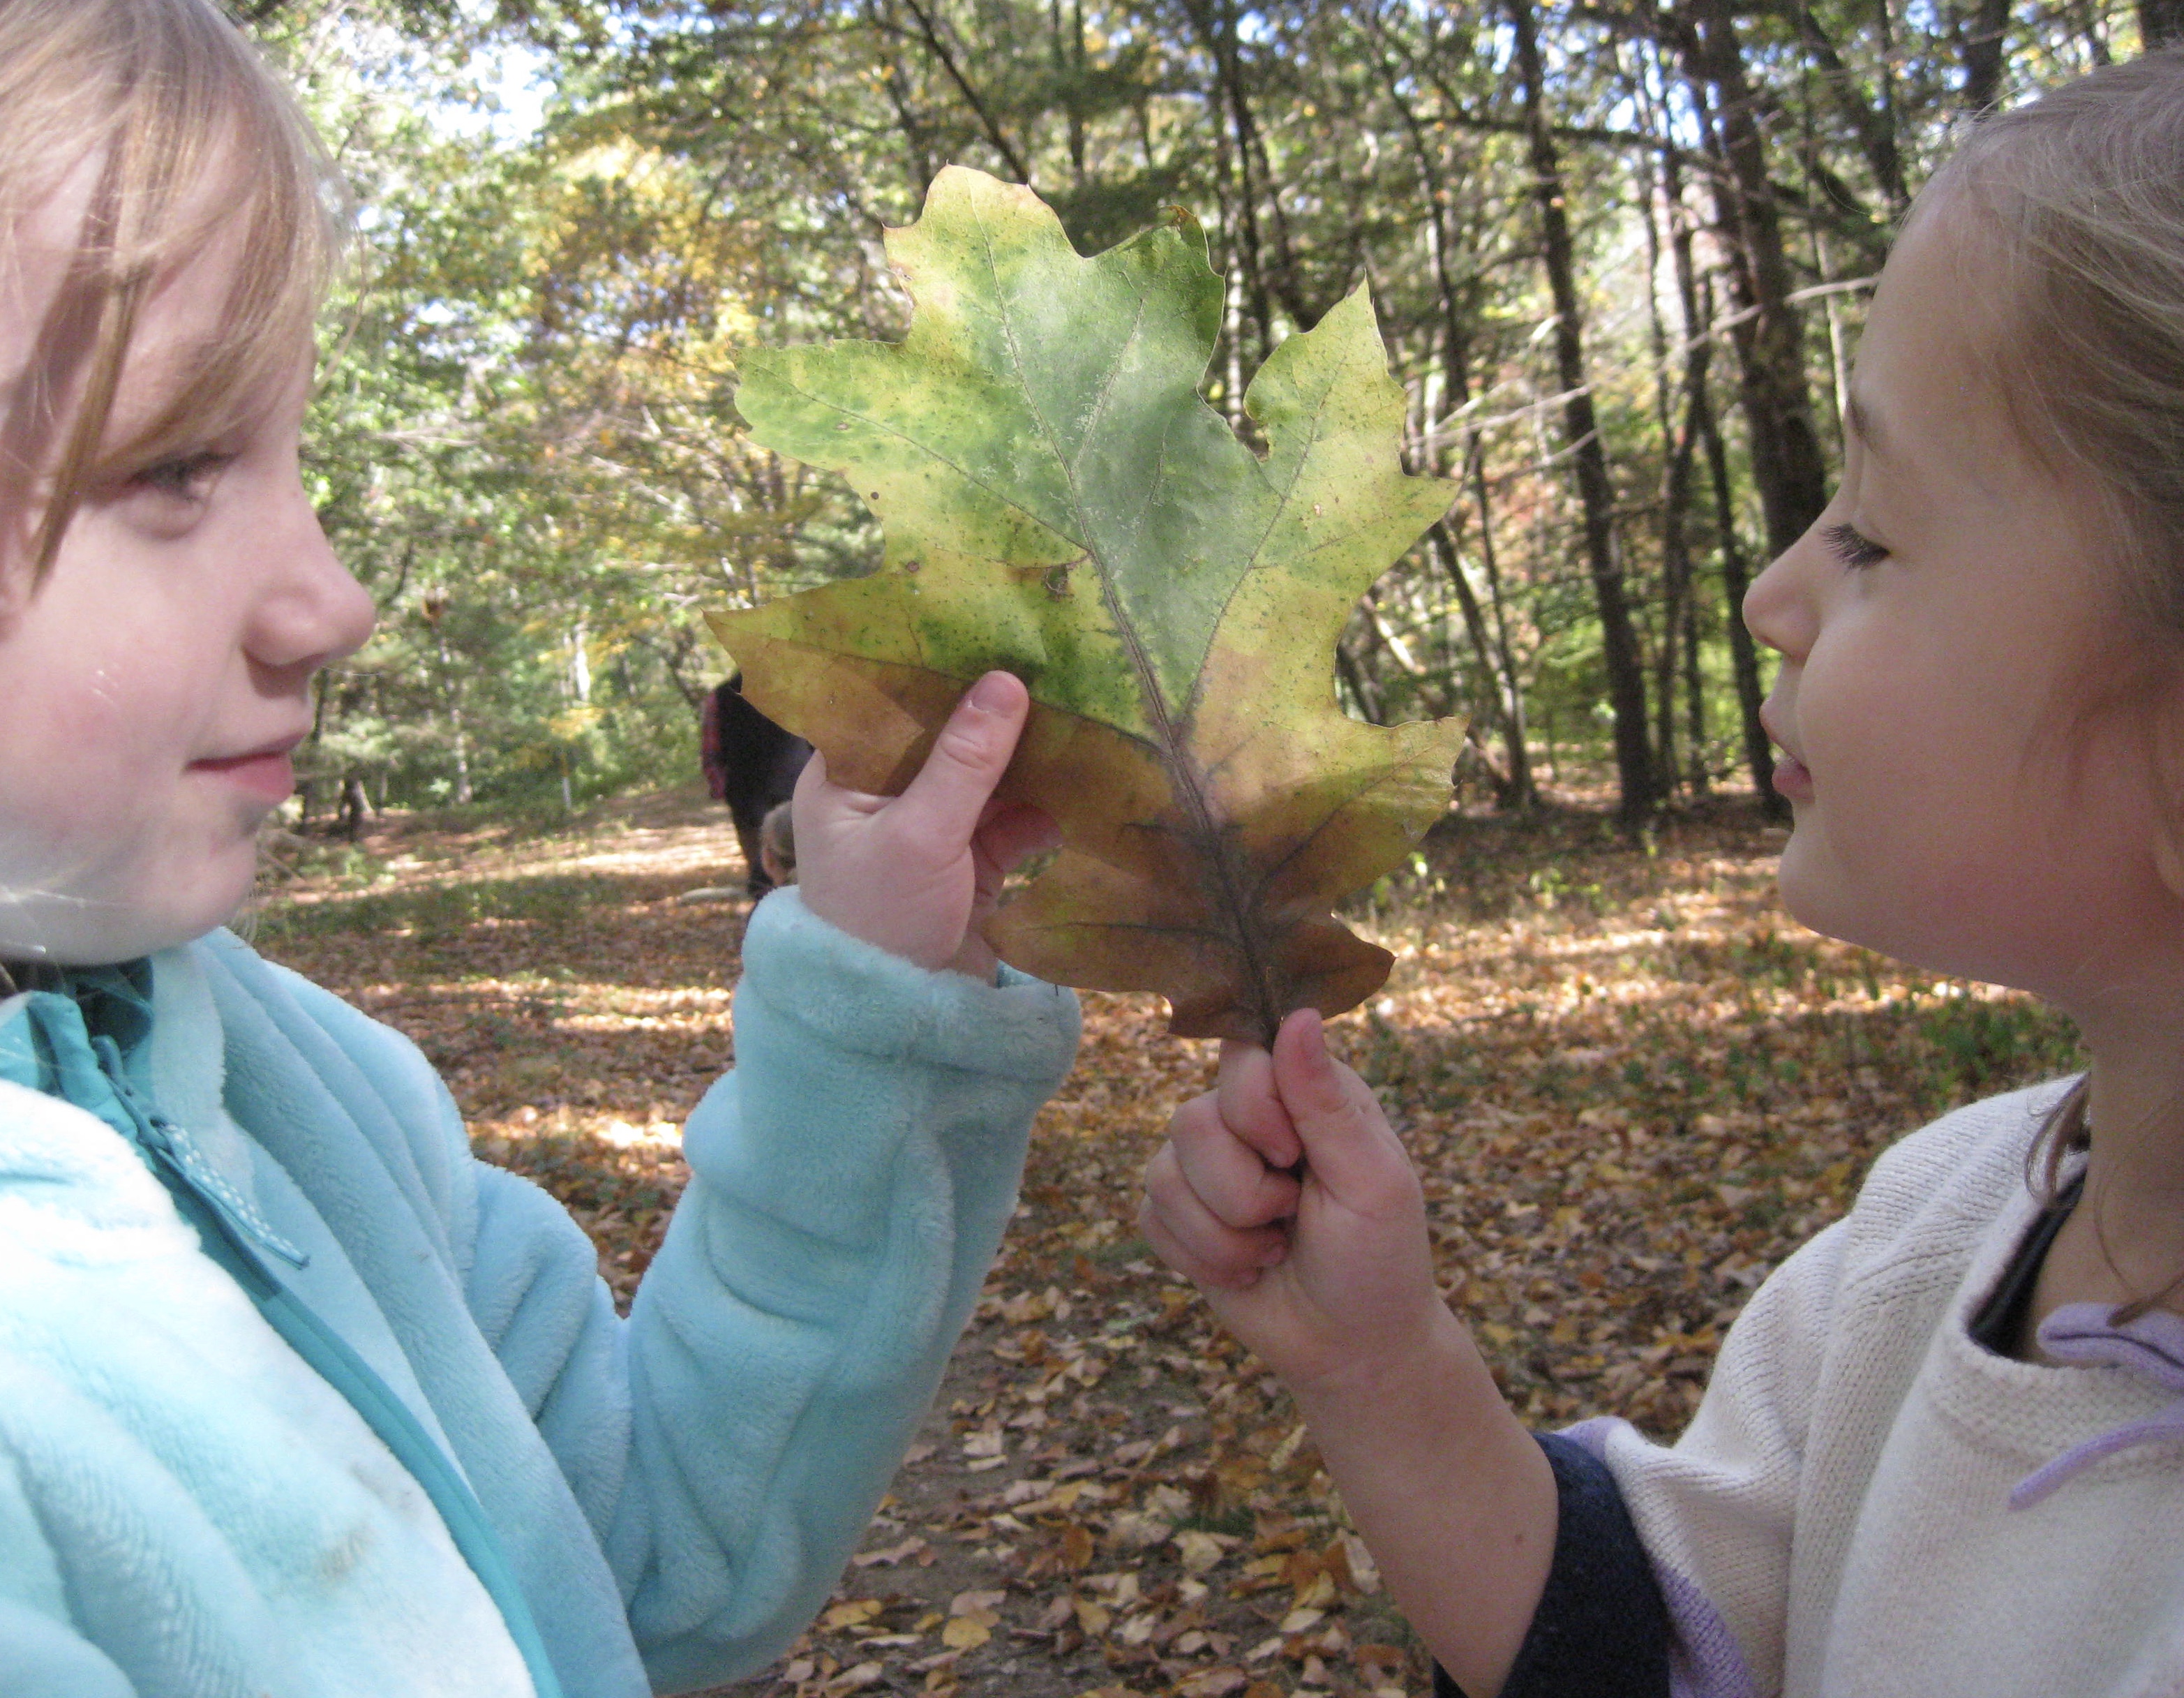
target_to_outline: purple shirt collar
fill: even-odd
[[[2009,1507],[2020,1510],[2040,1502],[2080,1472],[2104,1457],[2142,1444],[2184,1440],[2184,1316],[2154,1310],[2120,1326],[2109,1324],[2116,1306],[2103,1303],[2075,1303],[2059,1307],[2038,1327],[2038,1343],[2053,1360],[2077,1366],[2114,1366],[2170,1392],[2176,1399],[2168,1408],[2072,1447],[2020,1483],[2010,1494]]]

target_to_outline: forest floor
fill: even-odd
[[[1409,869],[1351,907],[1351,922],[1399,956],[1383,994],[1330,1033],[1376,1089],[1423,1170],[1443,1283],[1524,1417],[1541,1427],[1611,1412],[1668,1436],[1687,1419],[1728,1322],[1771,1267],[1845,1208],[1875,1153],[1943,1107],[2073,1064],[2068,1025],[2025,999],[1919,976],[1807,932],[1780,912],[1772,873],[1783,835],[1734,798],[1666,818],[1634,843],[1596,813],[1564,809],[1522,821],[1451,816]],[[728,1691],[827,1698],[854,1691],[1212,1698],[1422,1692],[1428,1665],[1391,1609],[1290,1403],[1135,1236],[1138,1176],[1174,1104],[1208,1085],[1213,1047],[1167,1038],[1156,998],[1089,994],[1078,1068],[1037,1122],[1020,1211],[928,1425],[820,1622],[774,1668]],[[548,830],[391,820],[357,846],[285,839],[254,920],[258,946],[412,1036],[448,1080],[482,1156],[532,1175],[567,1204],[599,1244],[602,1271],[624,1301],[649,1260],[683,1179],[675,1129],[733,1053],[731,995],[747,906],[733,834],[695,791],[644,797]]]

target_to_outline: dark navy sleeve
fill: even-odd
[[[1649,1561],[1608,1467],[1578,1443],[1552,1433],[1537,1437],[1551,1463],[1558,1494],[1556,1544],[1544,1592],[1499,1698],[1669,1698],[1670,1623]],[[1462,1690],[1438,1666],[1435,1668],[1435,1698],[1465,1698]]]

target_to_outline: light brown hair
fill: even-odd
[[[1975,125],[1919,197],[1922,206],[1942,201],[1970,204],[1998,237],[2003,327],[1990,354],[1999,394],[2026,448],[2051,468],[2094,494],[2103,537],[2122,568],[2132,610],[2173,634],[2184,634],[2184,50],[2170,49],[2102,69]]]
[[[181,448],[190,435],[223,429],[304,358],[345,237],[347,211],[329,161],[289,92],[212,0],[0,0],[0,276],[22,277],[25,223],[73,175],[97,172],[69,271],[31,338],[27,363],[7,381],[0,417],[0,517],[11,533],[0,570],[8,582],[26,565],[33,587],[48,570],[68,524],[86,494],[108,479]],[[150,289],[231,229],[242,235],[219,331],[126,442],[107,442],[114,400],[140,310]]]
[[[791,803],[784,802],[773,806],[763,818],[760,832],[762,852],[780,866],[783,874],[774,875],[772,865],[765,869],[783,882],[794,882],[796,863],[796,854]]]

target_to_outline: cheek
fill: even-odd
[[[156,652],[131,666],[118,656],[92,656],[64,676],[27,681],[23,694],[0,682],[8,699],[23,704],[0,731],[0,806],[14,815],[29,811],[53,823],[100,816],[125,818],[179,776],[181,762],[176,751],[184,723],[171,691],[159,688]]]
[[[0,885],[20,896],[36,893],[109,912],[136,911],[166,900],[162,892],[210,880],[226,889],[238,875],[209,849],[226,849],[237,841],[232,824],[221,829],[183,797],[183,765],[195,721],[176,689],[178,658],[173,649],[117,620],[104,625],[25,632],[0,649],[0,698],[16,706],[0,718]]]
[[[1786,908],[1815,930],[1937,969],[1991,976],[1994,964],[1975,962],[1998,913],[2021,912],[2041,883],[2046,855],[2027,841],[2052,824],[2053,803],[2027,772],[2027,751],[2035,746],[2019,669],[1937,624],[1847,624],[1816,647],[1800,684],[1796,722],[1816,789],[1783,853],[1779,881]]]
[[[2039,745],[2046,699],[2018,634],[1983,628],[1958,612],[1914,609],[1847,620],[1816,645],[1798,696],[1798,728],[1824,802],[1830,813],[1869,816],[1869,826],[1893,818],[1903,829],[1939,828],[1953,819],[1972,829],[2007,805]]]

